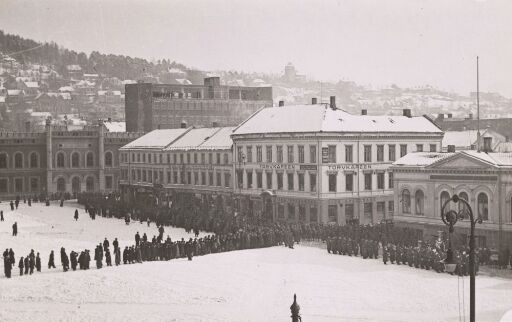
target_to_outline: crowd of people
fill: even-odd
[[[104,261],[107,266],[138,263],[146,261],[167,260],[186,258],[228,251],[284,245],[291,248],[302,240],[325,242],[329,253],[351,256],[360,256],[364,259],[376,259],[382,257],[383,262],[442,272],[444,268],[443,261],[446,256],[446,246],[443,240],[425,241],[419,238],[416,230],[397,227],[384,223],[372,225],[360,225],[354,224],[339,226],[316,224],[291,224],[268,222],[242,216],[211,215],[186,206],[179,208],[162,207],[121,203],[118,194],[103,195],[95,193],[77,194],[78,202],[82,204],[92,220],[98,216],[124,219],[128,224],[132,221],[146,222],[149,227],[153,222],[159,233],[149,240],[145,233],[141,237],[138,232],[134,237],[134,244],[126,246],[123,251],[115,238],[112,252],[107,238],[96,246],[92,258],[96,263],[96,269],[102,269]],[[71,251],[68,256],[63,246],[61,252],[61,263],[64,270],[89,269],[91,258],[90,251],[86,249],[77,252]],[[469,272],[468,248],[459,247],[454,250],[454,257],[458,265],[455,274],[466,276]],[[32,274],[34,266],[39,272],[41,268],[39,253],[35,256],[33,251],[19,262],[20,273]],[[176,240],[172,240],[169,235],[164,239],[165,226],[169,225],[185,229],[187,233],[194,233],[195,238]],[[486,248],[479,248],[476,253],[477,269],[480,264],[484,265],[492,263],[490,251]],[[14,254],[11,250],[4,252],[4,261],[5,275],[11,277],[11,268],[15,265]],[[512,259],[507,249],[500,254],[499,268],[507,268]],[[48,269],[55,268],[53,251],[49,254]],[[199,237],[199,231],[211,232],[207,236]],[[73,218],[79,220],[79,212],[75,210]],[[18,207],[19,200],[11,206]]]

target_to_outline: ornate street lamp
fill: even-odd
[[[451,198],[444,202],[441,209],[441,217],[443,221],[449,228],[448,244],[447,257],[445,260],[445,270],[450,273],[454,272],[457,265],[453,257],[453,252],[451,242],[451,235],[454,230],[454,226],[458,220],[463,220],[465,212],[469,214],[470,223],[469,254],[469,264],[470,286],[470,322],[475,322],[475,239],[474,232],[476,223],[482,223],[482,218],[476,218],[475,220],[471,207],[467,201],[455,194]],[[451,201],[455,203],[461,202],[466,206],[458,211],[450,210],[445,212],[445,208]]]

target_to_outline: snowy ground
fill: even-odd
[[[45,268],[50,248],[55,250],[57,265],[60,260],[58,255],[61,245],[70,250],[91,249],[106,237],[111,241],[117,236],[121,246],[132,244],[135,231],[146,232],[150,238],[157,233],[156,226],[136,223],[126,226],[122,220],[98,218],[92,222],[81,208],[79,222],[73,221],[74,203],[61,208],[54,204],[49,208],[37,203],[30,208],[22,204],[17,212],[11,213],[6,204],[2,202],[0,209],[4,210],[6,222],[0,222],[0,250],[13,247],[17,260],[33,249],[42,254],[43,272],[35,275],[19,277],[16,269],[11,280],[0,277],[0,321],[234,321],[290,321],[290,305],[296,292],[303,321],[459,321],[459,305],[458,292],[465,300],[465,318],[469,321],[469,280],[403,266],[383,265],[381,261],[326,254],[325,250],[317,247],[299,246],[292,250],[282,247],[241,251],[197,257],[191,262],[180,260],[147,263],[63,273],[58,265],[56,270],[49,271]],[[477,276],[477,321],[498,321],[512,306],[512,280],[497,277]],[[172,239],[191,237],[182,230],[165,227]],[[11,225],[16,220],[19,226],[19,237],[11,237]],[[462,297],[460,303],[462,316]]]

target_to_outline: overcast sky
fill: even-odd
[[[512,98],[512,1],[453,0],[429,1],[401,0],[394,1],[336,0],[303,1],[299,0],[244,0],[176,1],[172,0],[152,1],[133,0],[112,1],[40,0],[36,1],[14,0],[0,0],[0,29],[41,41],[54,41],[67,48],[90,53],[93,49],[105,53],[122,54],[147,58],[166,58],[205,70],[238,70],[282,73],[285,63],[292,62],[299,71],[320,80],[353,80],[362,84],[412,86],[427,84],[465,94],[476,89],[476,55],[480,56],[481,91],[498,91]]]

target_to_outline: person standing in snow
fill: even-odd
[[[0,214],[0,221],[4,221],[3,209],[2,211],[1,209]]]
[[[12,263],[10,262],[10,258],[4,253],[3,259],[4,261],[4,273],[6,277],[7,278],[11,278]]]
[[[61,263],[63,267],[64,272],[66,272],[69,268],[69,260],[68,256],[65,251],[65,249],[63,246],[61,249]]]
[[[18,232],[17,226],[17,222],[15,222],[12,226],[12,234],[13,236],[17,236],[17,230]]]
[[[20,257],[19,263],[18,266],[20,272],[20,276],[23,276],[24,268],[24,262],[25,262],[23,257]]]
[[[12,200],[11,199],[10,204],[11,211],[14,211],[14,204]]]
[[[54,263],[54,251],[52,250],[49,256],[48,269],[55,268],[56,268],[55,264]]]
[[[77,221],[79,217],[79,214],[77,209],[76,209],[74,214],[74,218],[76,222]]]
[[[37,272],[41,272],[41,261],[39,252],[38,252],[35,260],[35,264]],[[30,203],[30,198],[29,201]]]

